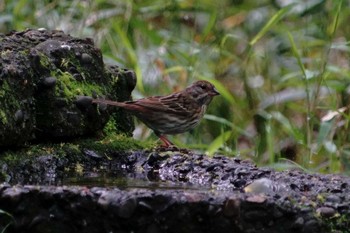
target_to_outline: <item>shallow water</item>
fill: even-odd
[[[156,180],[150,180],[146,178],[133,177],[121,176],[112,176],[104,174],[99,175],[97,174],[93,176],[77,176],[67,177],[62,180],[60,185],[75,186],[85,186],[89,188],[94,187],[105,187],[118,188],[124,190],[139,188],[141,189],[160,190],[158,189],[171,190],[209,190],[210,187],[201,186],[180,182],[176,182]]]

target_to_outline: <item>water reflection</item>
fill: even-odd
[[[185,190],[189,189],[194,190],[209,190],[211,187],[206,187],[180,182],[176,182],[156,180],[150,180],[146,178],[142,177],[136,177],[129,175],[121,174],[116,176],[114,173],[112,177],[110,174],[96,174],[98,173],[87,176],[77,176],[67,177],[62,180],[62,185],[85,186],[89,188],[94,187],[107,187],[118,188],[124,190],[137,188],[155,190],[163,189],[170,190],[168,189]]]

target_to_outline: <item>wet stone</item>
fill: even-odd
[[[320,194],[318,190],[331,190],[333,177],[316,174],[308,175],[298,171],[282,172],[257,168],[253,164],[242,161],[238,164],[235,159],[221,157],[213,158],[193,152],[165,151],[160,152],[156,150],[120,152],[110,148],[102,152],[80,145],[77,149],[57,153],[53,151],[50,155],[40,156],[33,160],[26,159],[17,164],[0,165],[1,171],[7,173],[13,183],[50,185],[16,186],[4,185],[0,186],[0,207],[14,214],[17,223],[26,228],[37,215],[39,220],[33,221],[37,226],[50,227],[44,223],[49,219],[53,226],[71,227],[75,229],[83,229],[87,232],[143,232],[147,229],[154,229],[157,225],[162,232],[183,232],[185,228],[191,232],[314,232],[323,233],[330,232],[329,225],[344,231],[348,228],[348,220],[344,217],[350,214],[350,204],[349,189],[344,189],[340,194],[328,192]],[[292,192],[286,192],[278,195],[264,189],[257,194],[243,193],[243,187],[256,181],[263,174],[268,175],[263,179],[270,179],[272,183],[277,181],[288,186],[292,184],[303,189],[307,186],[308,192],[301,192],[297,189]],[[65,178],[69,178],[68,171],[75,175],[76,169],[89,177],[105,178],[113,184],[100,183],[101,187],[85,183],[81,186],[64,186]],[[337,185],[350,182],[348,177],[336,178]],[[33,207],[38,208],[39,214],[32,215]],[[120,174],[126,179],[119,183]],[[344,224],[337,222],[339,218],[344,219]],[[146,183],[131,183],[140,180]],[[50,146],[44,153],[50,153]],[[274,192],[280,189],[272,188]],[[44,218],[51,215],[55,217]]]
[[[247,220],[248,221],[260,221],[261,219],[265,219],[268,214],[265,210],[249,210],[251,211],[246,211],[244,215],[244,216]]]
[[[312,220],[308,220],[310,221],[305,222],[303,229],[304,232],[320,232],[320,225],[318,221],[313,219]]]
[[[82,75],[77,73],[75,74],[73,74],[73,78],[78,81],[83,81],[84,79]]]
[[[118,216],[124,218],[130,218],[133,214],[136,208],[137,204],[137,200],[134,198],[129,198],[129,199],[121,201],[120,203],[113,203],[113,204],[118,206],[117,211]]]
[[[239,199],[233,198],[229,198],[225,203],[224,205],[223,214],[228,217],[237,216],[239,215],[240,211],[240,207],[241,201]]]
[[[304,225],[304,219],[302,217],[298,217],[295,221],[293,225],[294,230],[295,229],[299,229],[303,227],[302,226]]]
[[[244,187],[247,183],[248,182],[244,179],[234,179],[229,182],[234,185],[235,188],[240,189]]]
[[[334,216],[336,214],[336,210],[330,207],[321,207],[316,210],[316,212],[321,216],[326,218],[330,218]]]
[[[328,196],[327,195],[326,200],[327,202],[338,203],[342,202],[341,201],[341,198],[338,196],[332,194]]]
[[[63,98],[57,97],[59,98],[55,98],[54,102],[54,106],[58,108],[63,108],[67,106],[67,102],[65,98]]]
[[[81,56],[81,58],[80,58],[83,64],[90,64],[92,62],[92,58],[89,54],[85,53],[84,52]]]
[[[100,159],[103,157],[97,153],[96,152],[92,150],[84,149],[83,152],[85,155],[95,159]]]
[[[128,78],[127,81],[127,85],[129,90],[133,90],[135,88],[136,84],[137,81],[135,72],[130,70],[126,70],[125,73],[125,74]]]
[[[50,88],[54,87],[56,85],[57,79],[54,77],[47,77],[42,81],[44,82],[42,82],[45,87]]]
[[[224,165],[221,163],[217,163],[209,165],[206,169],[207,172],[209,172],[213,170],[218,167],[222,167]]]
[[[81,108],[87,108],[92,105],[92,97],[86,96],[78,96],[75,101],[76,105]]]
[[[15,117],[15,121],[18,122],[22,122],[24,119],[24,114],[22,110],[18,110],[15,112],[15,116],[13,117]]]
[[[265,196],[261,195],[254,195],[249,197],[245,200],[249,203],[252,203],[261,204],[265,202],[267,198]]]
[[[74,75],[75,74],[79,74],[79,72],[75,66],[70,66],[68,69],[69,73]]]

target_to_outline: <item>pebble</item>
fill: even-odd
[[[16,122],[21,123],[19,122],[23,122],[24,116],[23,111],[21,110],[17,110],[15,113],[15,114],[14,118]]]
[[[81,60],[83,64],[91,64],[92,62],[92,58],[89,54],[85,53],[84,52],[81,56]]]
[[[92,99],[93,101],[92,97],[88,96],[78,96],[75,101],[75,103],[78,107],[87,108],[92,105]]]
[[[58,80],[54,77],[47,77],[42,81],[44,82],[42,82],[45,87],[50,88],[54,87],[56,85],[57,81]]]
[[[317,209],[316,212],[317,213],[321,216],[326,218],[330,218],[334,216],[336,214],[336,210],[330,207],[321,207]]]

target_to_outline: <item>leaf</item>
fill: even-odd
[[[304,66],[296,45],[293,37],[290,32],[287,32],[288,37],[290,42],[293,54],[296,59],[299,66],[302,72],[304,77],[306,78],[307,77],[306,72],[306,70]]]
[[[339,18],[343,3],[343,1],[339,1],[338,4],[337,11],[334,18],[332,23],[331,23],[329,28],[328,31],[331,36],[334,36],[337,28],[339,24]]]
[[[214,154],[218,149],[224,145],[227,140],[231,137],[232,131],[226,131],[220,135],[215,139],[212,142],[208,147],[206,152],[210,155]]]
[[[204,42],[205,38],[209,35],[209,33],[213,31],[213,29],[215,26],[216,21],[217,17],[217,12],[215,11],[213,11],[210,16],[210,17],[209,21],[203,31],[202,35],[202,39]]]
[[[138,59],[134,48],[133,48],[132,44],[127,35],[125,31],[121,28],[120,24],[115,24],[114,29],[118,35],[124,48],[125,48],[129,57],[129,58],[134,66],[135,73],[138,81],[137,82],[137,86],[139,90],[139,91],[143,93],[144,91],[143,81],[141,69],[138,63]]]
[[[322,144],[326,142],[329,135],[331,131],[334,124],[334,119],[333,119],[329,121],[325,121],[321,122],[321,123],[318,135],[316,140],[317,142],[317,149],[319,149],[320,148]]]
[[[204,115],[204,119],[205,119],[217,122],[227,126],[241,134],[252,139],[253,135],[251,135],[243,129],[242,128],[235,125],[231,122],[224,118],[213,115],[207,114]]]
[[[258,33],[249,43],[252,46],[258,42],[276,23],[281,20],[286,13],[292,9],[292,7],[296,4],[291,4],[281,9],[274,15],[271,18],[265,25]]]
[[[283,128],[287,131],[287,133],[300,142],[303,142],[304,137],[303,133],[292,125],[289,119],[284,116],[281,112],[274,111],[270,113],[273,119],[279,122]]]

